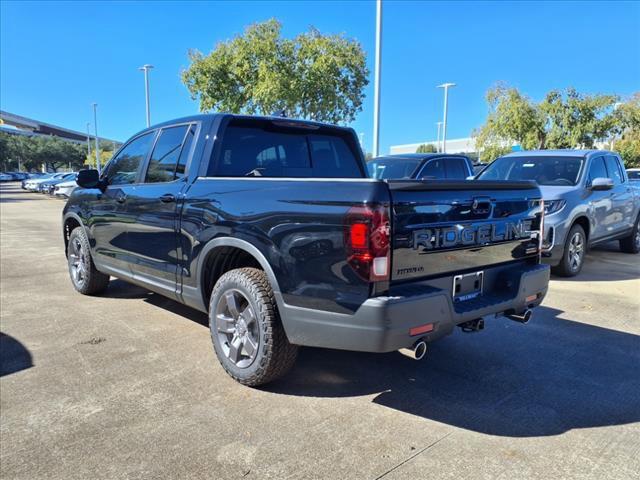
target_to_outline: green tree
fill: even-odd
[[[544,141],[544,119],[540,114],[534,102],[514,88],[499,84],[487,92],[486,98],[489,105],[489,113],[486,123],[475,133],[477,150],[481,153],[480,158],[485,161],[493,159],[511,150],[511,146],[516,142],[526,149],[540,148]]]
[[[527,97],[514,88],[500,84],[486,92],[489,106],[489,114],[485,124],[474,133],[481,160],[490,161],[511,150],[512,144],[519,144],[524,150],[539,149],[570,148],[593,148],[596,141],[602,141],[608,138],[618,130],[620,122],[614,111],[614,107],[617,97],[613,95],[584,95],[571,88],[564,93],[555,90],[548,93],[542,102],[537,103]]]
[[[422,144],[417,148],[416,153],[436,153],[437,151],[436,147],[432,144]]]
[[[4,146],[0,151],[0,163],[5,170],[16,169],[19,163],[24,171],[38,171],[43,163],[48,170],[54,170],[71,165],[75,169],[80,168],[83,164],[86,154],[85,145],[63,140],[57,137],[15,135],[2,132],[0,137]]]
[[[189,52],[190,66],[182,72],[182,78],[192,97],[200,101],[200,110],[204,112],[212,110],[267,115],[282,109],[290,116],[334,123],[352,122],[361,109],[368,73],[364,51],[358,42],[339,35],[322,35],[315,27],[291,40],[281,37],[281,23],[274,19],[248,27],[243,34],[225,42],[221,42],[207,56],[195,50]]]
[[[564,96],[560,91],[552,91],[547,94],[545,99],[539,106],[540,111],[544,116],[546,123],[545,141],[541,146],[548,149],[585,148],[593,148],[596,141],[604,141],[615,130],[616,120],[613,108],[618,98],[613,95],[580,95],[575,89],[569,88]]]
[[[619,138],[614,139],[612,148],[621,154],[627,168],[636,167],[640,167],[640,92],[636,92],[629,100],[623,103],[619,104],[615,114],[618,121],[618,132]]]

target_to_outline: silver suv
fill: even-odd
[[[532,180],[538,183],[543,195],[546,211],[543,244],[543,261],[551,265],[554,273],[563,276],[575,276],[580,272],[588,246],[619,239],[621,251],[631,253],[640,253],[639,213],[640,209],[640,190],[628,178],[619,155],[613,152],[597,150],[544,150],[514,152],[497,159],[477,176],[479,180]]]

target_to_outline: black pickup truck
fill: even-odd
[[[540,236],[544,212],[539,189],[531,182],[382,180],[368,178],[365,163],[353,129],[282,118],[216,114],[188,117],[147,128],[124,144],[99,175],[94,169],[79,172],[76,189],[65,206],[62,219],[64,243],[72,283],[80,293],[92,295],[105,289],[112,275],[208,313],[213,344],[222,366],[236,381],[253,386],[266,383],[285,373],[294,363],[299,345],[385,353],[404,347],[417,358],[423,357],[427,343],[452,332],[456,325],[467,331],[481,329],[485,315],[501,314],[525,323],[548,291],[549,267],[540,263]]]

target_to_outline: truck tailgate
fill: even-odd
[[[535,183],[529,182],[394,180],[388,182],[393,207],[392,230],[392,262],[391,281],[396,282],[440,275],[452,272],[462,273],[486,268],[490,266],[537,255],[539,250],[539,233],[542,216],[541,194]]]

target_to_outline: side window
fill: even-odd
[[[618,185],[622,183],[624,178],[620,169],[619,163],[616,157],[609,155],[606,158],[606,164],[609,178],[613,179],[614,185]]]
[[[446,162],[447,179],[465,180],[469,174],[466,165],[465,160],[461,158],[448,158]]]
[[[188,158],[193,142],[195,138],[196,130],[196,125],[190,125],[189,129],[186,135],[176,170],[175,177],[180,178],[184,177],[185,173],[186,165]]]
[[[114,159],[110,161],[108,169],[105,176],[110,185],[121,185],[130,184],[135,182],[139,171],[151,147],[155,134],[155,130],[138,137],[133,140],[122,149]]]
[[[418,178],[437,179],[445,179],[445,172],[444,163],[442,159],[435,159],[429,161],[422,169]]]
[[[189,126],[186,125],[166,128],[161,130],[150,159],[145,179],[146,183],[168,182],[174,180],[177,166],[180,158],[183,142]]]
[[[604,157],[597,157],[591,161],[591,164],[589,169],[588,182],[590,183],[596,178],[608,178],[606,167],[605,166]]]

